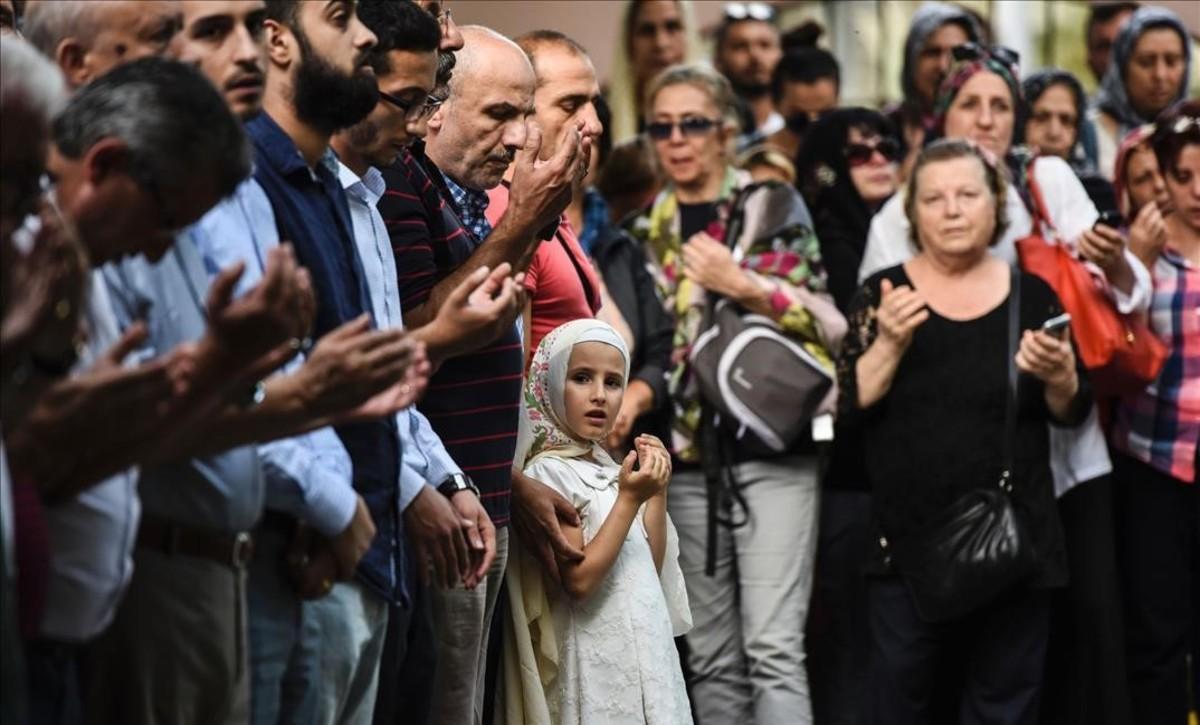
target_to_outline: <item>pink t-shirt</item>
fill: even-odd
[[[531,337],[528,348],[530,359],[542,338],[558,326],[577,319],[594,317],[600,307],[600,285],[594,268],[578,242],[577,236],[566,218],[562,218],[555,237],[539,245],[526,273],[524,285],[529,294],[531,303]],[[508,188],[502,183],[488,192],[490,202],[485,215],[494,227],[507,208]]]

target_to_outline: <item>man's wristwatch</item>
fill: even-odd
[[[461,473],[455,473],[447,477],[442,483],[437,486],[437,490],[442,494],[448,498],[461,491],[467,490],[473,492],[478,499],[481,493],[468,475]]]

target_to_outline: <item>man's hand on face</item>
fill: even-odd
[[[532,235],[554,223],[569,204],[575,183],[587,170],[587,163],[592,141],[582,134],[583,122],[564,127],[554,154],[544,161],[539,158],[543,140],[541,128],[535,121],[527,121],[527,134],[525,146],[516,154],[513,165],[513,175],[510,187],[509,204],[501,223],[507,220],[523,232]]]
[[[10,361],[22,352],[31,352],[47,359],[58,359],[71,354],[80,336],[79,320],[88,286],[89,265],[85,250],[57,213],[45,205],[39,216],[41,224],[34,238],[34,244],[28,254],[20,254],[15,247],[6,248],[4,259],[11,267],[4,272],[9,289],[5,292],[6,308],[0,329],[0,348]],[[3,240],[6,245],[14,244],[11,240]]]

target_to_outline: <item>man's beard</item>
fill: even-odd
[[[751,82],[747,83],[729,78],[730,82],[733,89],[738,96],[745,99],[757,99],[769,94],[771,90],[770,84]]]
[[[343,74],[315,52],[305,35],[297,28],[295,32],[301,56],[295,79],[294,92],[294,104],[298,119],[322,132],[330,134],[352,126],[368,116],[379,101],[378,89],[375,77],[356,71],[349,75]]]

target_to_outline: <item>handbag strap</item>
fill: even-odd
[[[1015,432],[1017,413],[1018,370],[1014,359],[1019,346],[1020,320],[1021,271],[1013,265],[1010,269],[1011,280],[1008,304],[1007,355],[1007,374],[1004,439],[1002,453],[1002,468],[1000,480],[1000,488],[1007,492],[1011,492],[1012,488],[1011,480],[1014,456]]]
[[[1038,234],[1040,225],[1050,231],[1053,238],[1057,239],[1058,232],[1047,210],[1043,195],[1035,174],[1036,157],[1031,159],[1025,169],[1025,186],[1027,190],[1029,203],[1033,206],[1029,209],[1032,219],[1032,225],[1031,234]]]

